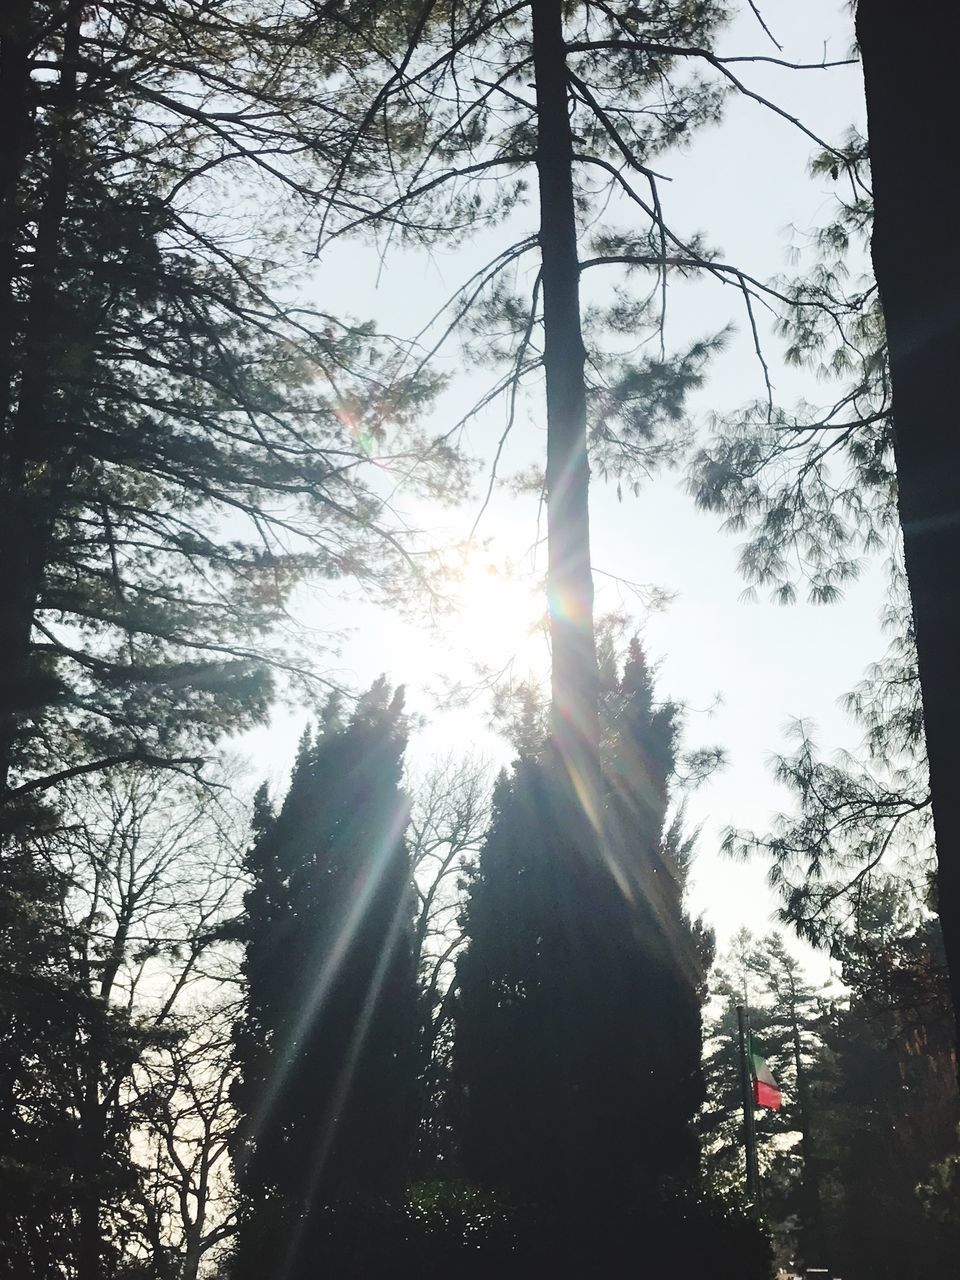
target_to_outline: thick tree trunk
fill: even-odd
[[[0,805],[4,799],[22,716],[37,709],[51,697],[51,683],[30,670],[30,647],[34,616],[49,552],[50,539],[69,484],[71,464],[67,441],[54,421],[58,389],[52,374],[67,339],[59,320],[62,312],[59,283],[60,254],[72,172],[72,116],[75,110],[82,7],[78,0],[65,13],[62,60],[55,104],[61,131],[51,150],[45,194],[37,219],[28,301],[10,305],[3,316],[5,330],[0,336],[6,358],[19,362],[19,384],[14,404],[9,404],[0,442],[0,617]],[[10,222],[3,230],[14,251],[23,228]],[[4,209],[4,216],[30,218],[30,211],[19,212],[15,191],[11,192],[14,203]],[[22,341],[18,342],[17,311],[24,310]]]
[[[588,499],[589,472],[586,441],[585,354],[580,322],[579,269],[572,171],[573,161],[561,0],[531,0],[533,48],[538,124],[537,163],[541,218],[540,235],[543,298],[547,420],[547,470],[548,589],[552,656],[552,721],[555,741],[578,787],[582,785],[589,816],[593,804],[599,738],[597,662],[593,621],[593,589],[590,554]]]
[[[960,429],[956,372],[960,341],[960,195],[956,172],[956,48],[947,31],[949,6],[941,0],[919,0],[906,11],[892,0],[859,0],[856,28],[863,58],[875,207],[873,257],[888,334],[895,426],[895,454],[906,565],[914,616],[938,857],[939,906],[955,1008],[960,1011],[960,568]]]
[[[9,660],[8,632],[23,630],[14,623],[22,591],[10,591],[11,565],[21,544],[16,537],[21,476],[13,474],[11,451],[12,430],[11,411],[18,345],[18,305],[16,281],[24,214],[21,208],[23,167],[25,162],[30,111],[30,0],[13,0],[0,17],[0,118],[3,122],[3,135],[0,141],[0,541],[7,567],[0,577],[0,640],[2,652],[0,675],[0,795],[5,786],[15,725],[13,709],[19,672],[16,664]],[[13,652],[20,652],[22,645],[14,643]]]

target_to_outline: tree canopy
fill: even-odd
[[[427,378],[412,386],[391,369],[391,347],[366,326],[321,313],[291,293],[285,244],[339,143],[338,79],[360,68],[360,56],[345,24],[249,12],[234,3],[134,5],[53,0],[9,6],[3,19],[4,89],[9,125],[2,154],[0,481],[4,559],[0,614],[5,658],[0,763],[9,800],[32,799],[69,771],[99,770],[125,758],[184,764],[222,733],[263,717],[271,695],[271,663],[302,672],[307,663],[265,638],[301,575],[359,577],[388,595],[397,573],[414,567],[409,540],[390,515],[381,464],[451,486],[451,451],[417,439],[410,413],[423,401]],[[264,235],[262,219],[268,209],[276,230]]]

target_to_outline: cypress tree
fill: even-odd
[[[306,1242],[323,1221],[322,1209],[335,1203],[390,1194],[403,1187],[416,1123],[418,1004],[413,952],[409,862],[403,838],[409,810],[399,785],[406,734],[400,690],[393,697],[381,678],[361,700],[346,725],[335,703],[329,703],[317,735],[304,738],[286,799],[275,816],[260,794],[248,867],[253,882],[246,896],[246,1011],[236,1030],[236,1052],[242,1075],[234,1096],[242,1117],[235,1157],[242,1204],[235,1275],[270,1275],[285,1258],[285,1276],[294,1276],[314,1250]]]
[[[674,762],[676,719],[673,707],[654,707],[651,679],[641,649],[634,642],[622,674],[602,694],[605,806],[600,829],[591,826],[552,746],[538,757],[528,751],[498,780],[492,824],[470,887],[465,916],[468,945],[458,965],[456,1028],[457,1102],[463,1161],[470,1175],[529,1204],[582,1211],[622,1209],[653,1192],[666,1179],[692,1179],[697,1155],[689,1124],[703,1096],[700,1072],[700,973],[695,936],[681,909],[682,870],[667,838],[668,785]]]

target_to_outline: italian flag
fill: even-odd
[[[753,1097],[755,1105],[773,1109],[779,1109],[781,1105],[781,1092],[767,1064],[766,1060],[755,1051],[753,1039],[751,1034],[749,1057],[750,1069],[753,1086]]]

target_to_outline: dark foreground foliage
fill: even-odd
[[[392,1196],[404,1188],[418,1113],[418,1022],[409,863],[403,838],[409,810],[400,783],[406,732],[401,693],[393,694],[381,679],[359,700],[348,723],[340,721],[337,700],[330,700],[315,738],[304,742],[286,800],[275,817],[261,800],[257,838],[246,861],[251,875],[243,933],[247,1007],[234,1032],[239,1076],[233,1092],[239,1118],[233,1152],[241,1203],[237,1277],[306,1276],[297,1256],[299,1223],[331,1198]]]
[[[406,1205],[377,1202],[343,1204],[321,1212],[302,1228],[295,1271],[298,1276],[340,1280],[393,1276],[414,1276],[421,1280],[490,1280],[518,1280],[522,1277],[652,1277],[666,1275],[684,1280],[767,1280],[771,1273],[771,1251],[762,1229],[744,1213],[701,1199],[660,1197],[615,1217],[600,1211],[575,1215],[509,1208],[457,1183],[418,1188]]]

